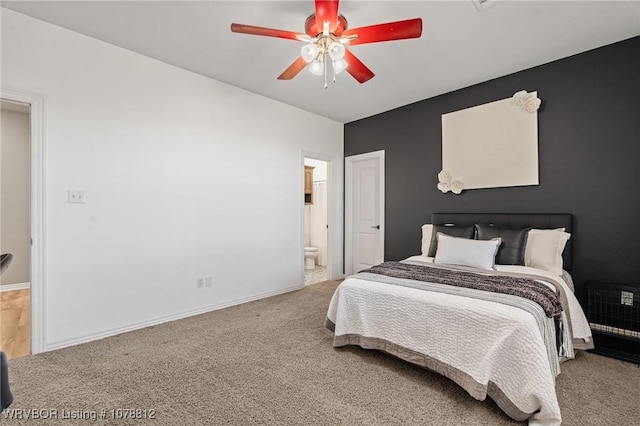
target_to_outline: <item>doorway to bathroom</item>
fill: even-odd
[[[328,268],[329,261],[328,242],[328,162],[316,159],[304,157],[304,257],[304,282],[305,286],[328,280],[329,279]]]

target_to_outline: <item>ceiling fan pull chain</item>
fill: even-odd
[[[324,65],[324,87],[326,90],[328,86],[327,81],[327,55],[325,52],[324,57]]]
[[[335,62],[332,62],[333,76],[333,83],[337,82],[336,81],[336,75]]]

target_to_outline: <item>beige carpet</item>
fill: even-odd
[[[58,409],[58,414],[96,410],[99,416],[106,409],[106,418],[98,421],[46,421],[50,424],[147,424],[170,425],[258,424],[392,424],[455,425],[494,425],[517,424],[504,415],[491,401],[475,401],[454,383],[435,374],[381,353],[353,347],[340,349],[332,348],[332,334],[323,328],[327,305],[337,282],[327,282],[306,287],[302,290],[53,352],[10,361],[10,380],[15,399],[12,409]],[[565,425],[624,425],[640,423],[640,367],[592,354],[584,354],[577,359],[564,364],[557,388]],[[110,410],[120,408],[154,409],[156,420],[109,420]],[[43,421],[8,421],[4,412],[0,417],[3,424],[35,424]]]

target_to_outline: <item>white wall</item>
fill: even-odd
[[[45,94],[47,111],[46,134],[46,349],[55,348],[149,324],[300,287],[303,256],[301,248],[302,150],[314,150],[334,157],[336,188],[343,188],[343,128],[341,124],[61,28],[2,9],[2,85]],[[86,190],[86,204],[67,204],[68,189]],[[213,288],[196,289],[196,276],[213,276]],[[336,195],[335,218],[342,215],[342,192]],[[342,272],[342,252],[335,255],[335,271]],[[342,232],[335,235],[336,247],[342,247]],[[309,128],[324,129],[313,134],[305,131]],[[333,230],[343,230],[341,221]]]
[[[30,163],[29,114],[27,113],[2,109],[0,113],[1,130],[0,145],[0,191],[1,195],[0,206],[0,252],[13,254],[14,258],[0,278],[0,284],[4,285],[30,282],[30,214],[29,210],[30,196]]]

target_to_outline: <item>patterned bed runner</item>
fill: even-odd
[[[560,319],[563,310],[559,294],[546,285],[532,279],[522,278],[505,275],[490,275],[460,270],[446,269],[424,265],[417,265],[392,261],[388,261],[371,268],[361,271],[361,273],[369,273],[382,275],[390,277],[442,284],[517,296],[530,300],[541,306],[548,318]]]

